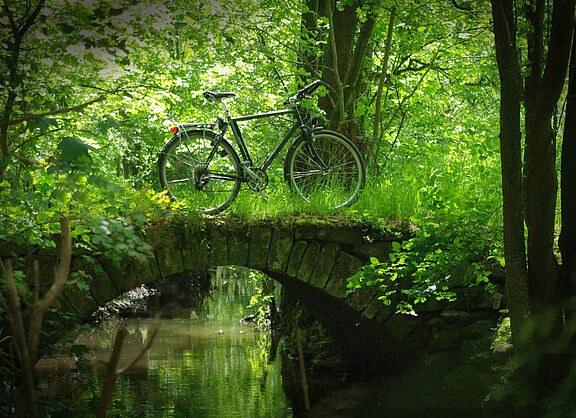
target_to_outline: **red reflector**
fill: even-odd
[[[174,135],[178,133],[178,127],[176,126],[172,127],[171,126],[170,130]]]

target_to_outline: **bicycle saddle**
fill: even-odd
[[[231,97],[235,96],[235,93],[229,92],[221,92],[207,91],[203,93],[204,98],[209,101],[214,102],[218,101],[224,98]]]

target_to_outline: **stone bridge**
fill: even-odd
[[[285,290],[302,302],[331,333],[337,342],[355,356],[381,364],[396,364],[404,353],[418,351],[442,335],[468,327],[484,332],[494,326],[497,311],[493,309],[494,297],[478,289],[468,287],[464,280],[456,280],[451,288],[459,294],[457,302],[449,304],[434,301],[420,306],[418,318],[394,314],[394,308],[386,307],[378,298],[378,289],[375,287],[347,295],[347,279],[369,261],[370,257],[387,260],[394,241],[401,241],[409,235],[406,228],[377,229],[336,218],[305,218],[277,221],[245,222],[216,217],[189,220],[183,217],[157,223],[148,230],[147,239],[153,247],[155,257],[144,263],[128,259],[117,265],[108,260],[99,260],[100,266],[90,283],[89,295],[74,286],[67,286],[63,303],[81,318],[85,319],[98,308],[126,291],[147,283],[169,278],[185,271],[196,271],[210,267],[234,265],[260,270],[283,285]],[[477,322],[481,322],[485,325],[480,330]]]

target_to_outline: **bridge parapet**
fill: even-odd
[[[357,310],[367,306],[375,290],[360,291],[346,298],[347,279],[372,258],[387,259],[394,241],[400,241],[408,234],[404,231],[382,231],[345,223],[341,220],[309,219],[278,223],[266,222],[251,224],[207,218],[207,222],[202,225],[187,226],[184,219],[157,225],[149,231],[148,236],[154,247],[159,271],[164,278],[183,271],[223,265],[238,265],[260,270],[300,281],[321,290],[338,299],[345,299]]]

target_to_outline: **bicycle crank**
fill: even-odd
[[[268,177],[265,171],[261,169],[257,168],[249,168],[245,167],[246,173],[248,178],[246,182],[249,188],[254,191],[259,192],[265,190],[268,184]]]

